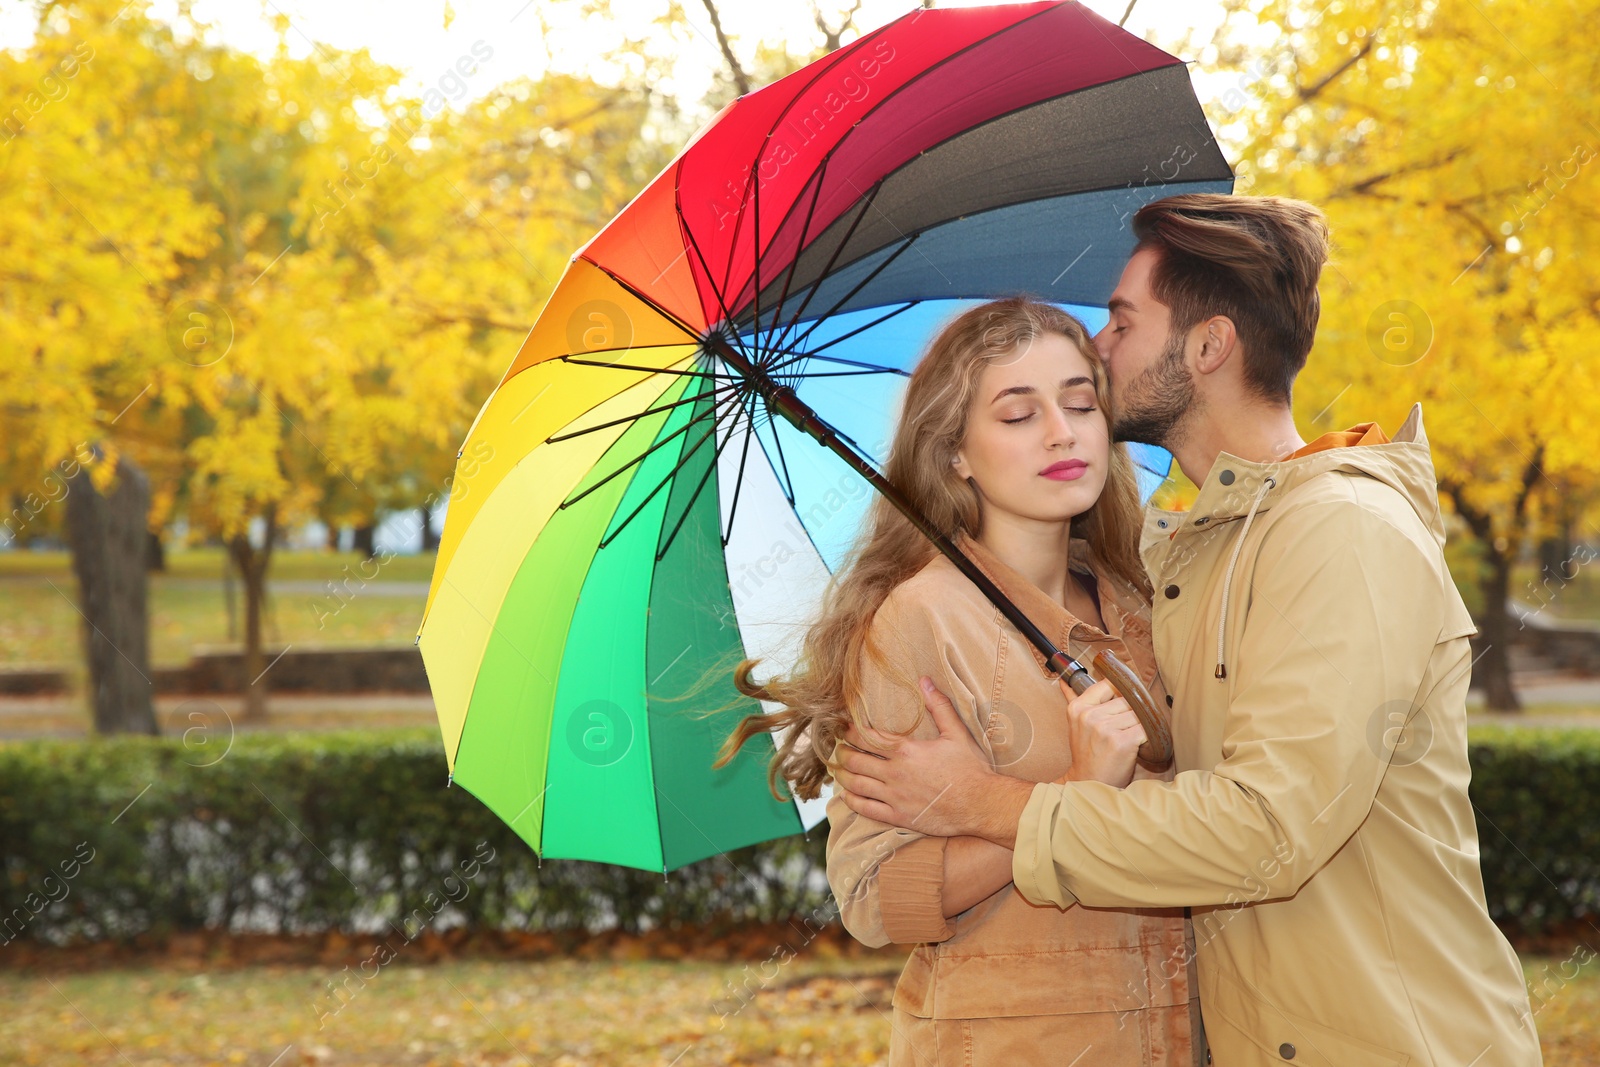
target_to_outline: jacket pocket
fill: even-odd
[[[1246,992],[1232,980],[1213,974],[1211,983],[1202,983],[1201,1010],[1208,1042],[1218,1064],[1274,1064],[1298,1067],[1349,1067],[1357,1064],[1378,1067],[1405,1067],[1412,1062],[1411,1056],[1358,1038],[1309,1019],[1282,1010]]]

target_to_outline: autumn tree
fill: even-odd
[[[133,5],[87,0],[71,9],[42,4],[35,41],[25,52],[0,55],[0,97],[12,106],[0,119],[0,351],[0,388],[4,418],[0,468],[10,497],[19,502],[5,520],[11,538],[66,521],[73,556],[95,725],[102,731],[156,732],[150,693],[144,564],[152,498],[158,512],[171,498],[158,473],[171,451],[151,444],[160,436],[150,404],[180,374],[163,328],[173,283],[187,258],[204,254],[212,239],[215,218],[188,193],[200,159],[176,142],[168,113],[193,85],[171,77],[196,52]]]
[[[150,17],[146,3],[92,0],[69,7],[41,3],[41,30],[26,59],[4,67],[11,98],[23,100],[1,160],[9,178],[0,196],[0,295],[0,331],[26,358],[0,363],[7,424],[0,470],[15,493],[86,441],[108,492],[118,461],[138,461],[150,474],[149,526],[182,514],[195,534],[220,539],[245,585],[244,670],[247,716],[263,715],[271,662],[262,644],[262,612],[274,549],[283,530],[318,515],[370,528],[385,510],[409,512],[447,500],[457,447],[573,252],[668,162],[681,140],[672,108],[626,65],[607,84],[561,71],[490,87],[452,108],[434,92],[402,93],[399,73],[365,54],[315,46],[301,59],[288,53],[289,21],[277,16],[278,51],[262,58],[225,47],[180,3],[175,28]],[[44,79],[81,42],[91,45],[66,96]],[[470,84],[499,42],[473,41],[451,65]]]

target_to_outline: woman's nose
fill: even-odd
[[[1069,445],[1075,442],[1075,435],[1072,424],[1065,411],[1058,406],[1048,409],[1044,425],[1045,425],[1048,447],[1059,445]]]

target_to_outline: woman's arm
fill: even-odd
[[[950,910],[946,905],[947,840],[884,824],[854,813],[836,793],[829,803],[828,878],[847,930],[861,942],[873,946],[943,941],[955,933],[946,916],[961,912],[1011,882],[1010,863],[1001,864],[981,839],[966,839],[949,858],[959,881],[949,901],[960,906]],[[972,681],[957,649],[925,605],[891,596],[879,611],[872,628],[882,656],[863,658],[858,710],[869,727],[927,740],[938,733],[924,708],[916,678],[925,672],[951,686],[953,699],[971,728],[979,683]]]
[[[954,917],[1013,882],[1013,850],[979,837],[962,836],[948,839],[944,857],[944,916]],[[1081,779],[1070,770],[1052,784],[1062,784]]]
[[[1012,883],[1013,851],[982,838],[964,836],[947,839],[944,854],[943,889],[943,912],[946,917],[954,917]]]

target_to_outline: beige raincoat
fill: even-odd
[[[1469,781],[1465,706],[1474,626],[1445,566],[1443,527],[1419,404],[1390,443],[1332,448],[1269,464],[1221,453],[1187,513],[1148,509],[1141,552],[1155,582],[1154,641],[1162,678],[1175,700],[1172,724],[1178,773],[1172,781],[1135,781],[1123,791],[1092,783],[1037,784],[1019,823],[1013,883],[1033,903],[1116,907],[1192,905],[1204,1030],[1220,1067],[1434,1065],[1438,1067],[1528,1067],[1542,1062],[1519,961],[1486,912]],[[1162,973],[1177,973],[1187,961],[1179,956]]]

